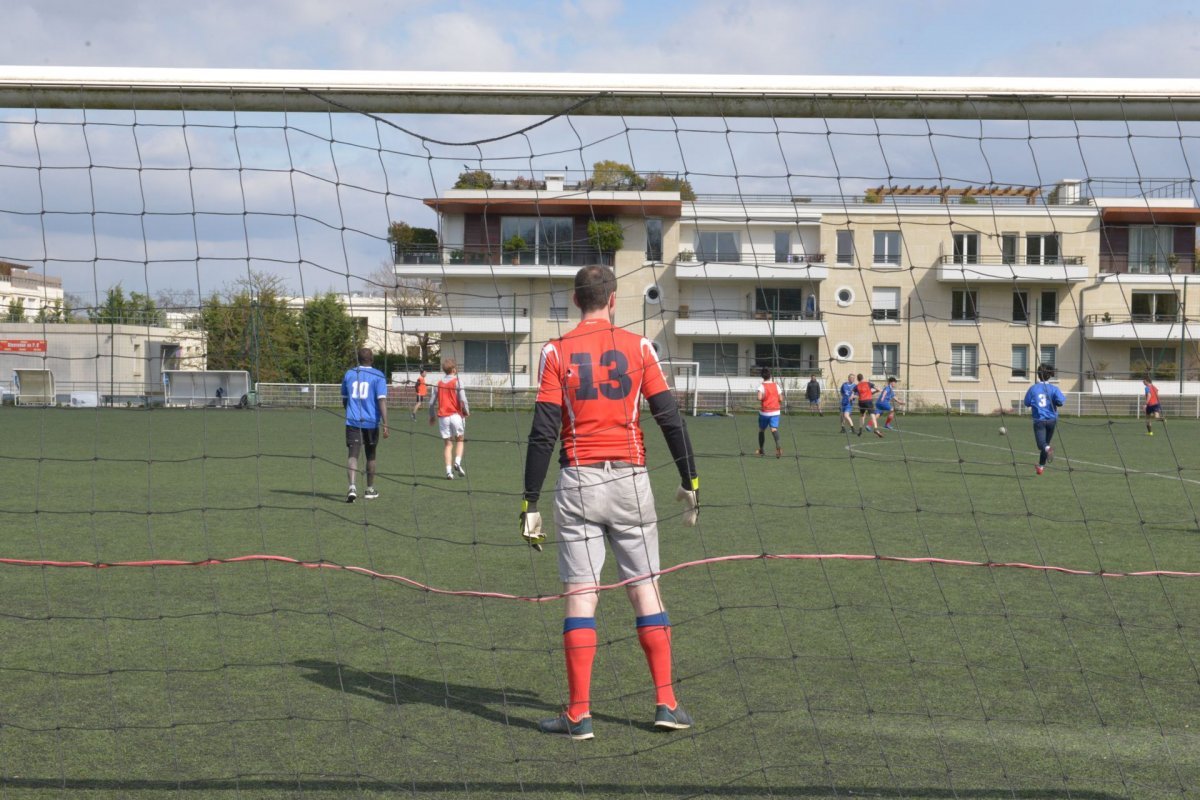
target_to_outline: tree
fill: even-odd
[[[430,228],[414,227],[404,221],[394,221],[389,224],[388,233],[388,239],[392,247],[394,259],[397,263],[407,263],[404,257],[408,252],[417,255],[429,255],[434,253],[439,243],[437,231]]]
[[[645,188],[645,179],[638,175],[630,165],[610,160],[603,160],[594,163],[593,167],[592,182],[594,188],[614,190],[636,190]]]
[[[39,309],[34,321],[41,323],[62,323],[69,322],[71,313],[70,309],[61,301],[56,300],[51,304],[44,306]]]
[[[201,327],[206,336],[208,369],[221,370],[247,370],[254,382],[285,382],[307,379],[307,369],[302,367],[300,334],[296,314],[289,309],[284,295],[282,279],[261,273],[254,273],[225,290],[224,295],[215,293],[203,302],[200,312]]]
[[[355,363],[356,350],[364,341],[364,333],[358,329],[337,296],[330,292],[320,297],[309,300],[300,313],[298,322],[302,357],[300,381],[315,383],[339,383],[347,367]]]
[[[399,312],[417,316],[428,316],[441,310],[443,294],[439,283],[433,280],[414,278],[397,279],[393,266],[385,262],[366,279],[368,292],[374,296],[385,296]],[[415,331],[405,330],[403,334],[417,338],[421,363],[426,364],[440,352],[439,339],[427,331]]]
[[[16,298],[8,303],[7,311],[4,317],[4,321],[11,323],[25,321],[24,299],[20,298]]]
[[[686,179],[654,173],[646,176],[644,189],[648,191],[678,191],[682,200],[696,200],[696,194],[690,182]]]
[[[150,297],[137,292],[132,292],[126,298],[122,285],[118,285],[107,290],[104,301],[94,308],[87,309],[88,322],[111,325],[122,324],[157,326],[165,326],[165,316]]]
[[[493,176],[485,170],[479,169],[474,170],[467,170],[459,174],[456,182],[453,187],[456,189],[480,189],[484,190],[493,188],[494,182]]]

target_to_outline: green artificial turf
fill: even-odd
[[[579,743],[539,735],[535,721],[556,714],[566,693],[561,650],[561,604],[446,596],[349,572],[258,562],[201,567],[78,569],[0,566],[0,798],[71,797],[740,797],[1191,798],[1200,781],[1200,578],[1079,576],[1014,569],[867,561],[754,560],[693,565],[661,580],[672,623],[678,696],[698,722],[692,731],[655,733],[652,688],[622,589],[601,599],[592,697],[596,739]],[[275,555],[361,567],[438,588],[536,596],[559,590],[554,541],[539,555],[522,544],[516,525],[529,415],[495,412],[469,418],[466,480],[445,481],[434,429],[403,416],[379,452],[381,499],[347,505],[342,422],[336,411],[4,409],[0,413],[0,557],[95,562]],[[1091,571],[1200,570],[1200,422],[1171,420],[1151,438],[1137,420],[1070,419],[1059,424],[1056,461],[1038,478],[1028,420],[1009,420],[1007,438],[989,418],[903,417],[884,440],[838,435],[836,416],[783,418],[784,459],[755,458],[755,417],[689,419],[702,480],[700,526],[684,529],[672,498],[678,478],[654,425],[646,432],[659,507],[663,566],[733,554],[870,554],[1055,565]],[[553,467],[541,508],[551,522]]]

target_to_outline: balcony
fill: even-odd
[[[519,307],[502,310],[498,308],[443,308],[425,311],[419,309],[407,310],[392,318],[392,331],[398,333],[417,333],[518,334],[529,334],[531,329],[528,309]]]
[[[758,311],[753,313],[723,310],[692,312],[681,305],[674,330],[676,336],[765,338],[808,338],[825,336],[825,327],[820,310],[810,314],[800,311]]]
[[[573,277],[580,267],[595,264],[613,265],[613,254],[600,252],[589,246],[568,245],[552,247],[537,247],[513,251],[506,250],[497,244],[476,244],[411,247],[394,254],[395,271],[397,275],[428,278],[484,276],[519,277]]]
[[[776,261],[774,255],[758,257],[729,254],[698,254],[686,249],[675,260],[676,278],[680,280],[722,281],[727,280],[778,281],[820,281],[827,279],[828,271],[823,253],[797,254],[789,256],[787,261]]]
[[[1085,319],[1084,335],[1086,339],[1102,341],[1179,341],[1181,337],[1188,341],[1195,341],[1200,335],[1200,323],[1186,320],[1179,313],[1117,315],[1107,313],[1088,315]]]
[[[1127,253],[1109,254],[1100,254],[1099,268],[1101,273],[1128,275],[1142,275],[1149,276],[1183,274],[1195,274],[1195,257],[1193,253],[1180,253],[1170,254],[1163,258],[1131,256]]]
[[[1061,283],[1082,282],[1088,278],[1088,270],[1081,256],[1063,256],[1055,258],[1031,259],[1024,256],[1013,258],[994,256],[966,257],[955,255],[942,255],[939,261],[937,276],[938,282],[959,283]]]

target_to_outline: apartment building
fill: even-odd
[[[48,276],[33,272],[31,266],[7,261],[0,261],[0,314],[7,319],[10,309],[20,309],[24,319],[31,321],[37,319],[40,312],[45,308],[48,312],[62,308],[64,297],[61,278]],[[11,319],[15,322],[21,320]]]
[[[529,386],[541,343],[569,329],[579,317],[569,301],[571,278],[579,266],[597,261],[615,266],[620,282],[619,323],[647,335],[667,360],[697,363],[701,392],[749,392],[761,367],[770,367],[796,390],[813,373],[828,387],[859,372],[880,380],[895,374],[906,388],[975,397],[957,402],[962,411],[991,411],[1025,388],[1039,363],[1053,366],[1064,391],[1125,391],[1145,373],[1181,381],[1180,390],[1200,392],[1182,379],[1200,371],[1195,338],[1200,328],[1186,321],[1188,305],[1200,303],[1195,280],[1195,231],[1200,215],[1185,182],[1136,183],[1063,181],[1048,192],[1029,187],[877,187],[855,197],[700,196],[683,202],[677,192],[597,192],[551,176],[527,189],[456,190],[425,202],[439,214],[443,243],[425,264],[397,264],[397,275],[439,279],[446,303],[435,317],[394,319],[393,330],[436,329],[471,381]],[[615,220],[624,231],[624,242],[614,253],[595,252],[586,244],[588,220]],[[521,252],[504,247],[515,236],[528,244]]]

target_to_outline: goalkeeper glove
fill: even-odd
[[[536,510],[536,502],[532,502],[523,499],[519,518],[522,538],[532,547],[540,552],[546,537],[542,530],[541,514]]]
[[[676,500],[683,504],[683,524],[687,527],[692,527],[696,525],[700,511],[698,495],[699,485],[699,477],[692,477],[687,485],[682,485],[677,489]]]

